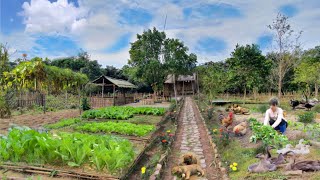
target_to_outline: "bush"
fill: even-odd
[[[320,104],[316,104],[313,108],[314,111],[318,113],[320,113]]]
[[[258,112],[262,113],[262,114],[266,112],[269,107],[268,105],[259,105],[257,109],[258,111]]]
[[[9,107],[4,97],[2,96],[0,96],[0,118],[10,117],[11,116],[11,112]]]
[[[88,104],[88,99],[86,98],[82,98],[81,107],[82,110],[85,111],[91,109],[89,102]]]
[[[303,113],[298,115],[298,121],[307,124],[305,123],[309,123],[313,122],[314,118],[315,120],[315,113],[313,112],[305,112]]]

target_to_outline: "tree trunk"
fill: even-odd
[[[279,100],[281,97],[282,83],[282,79],[283,78],[279,77],[278,86],[278,96]]]
[[[176,86],[176,82],[175,75],[173,75],[173,81],[174,89],[175,101],[176,105],[177,103],[177,95]]]
[[[243,104],[245,104],[246,98],[246,87],[244,87],[244,99]]]
[[[315,98],[318,99],[318,90],[319,88],[317,83],[315,83]]]

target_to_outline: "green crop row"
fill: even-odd
[[[98,118],[99,119],[110,119],[125,120],[130,118],[134,116],[134,114],[154,115],[160,116],[165,114],[165,108],[144,107],[139,107],[119,106],[111,106],[113,107],[108,107],[92,110],[85,111],[82,115],[83,118],[94,119]]]
[[[148,134],[155,129],[155,125],[143,125],[141,124],[139,125],[131,123],[123,122],[113,122],[110,121],[106,122],[100,122],[86,123],[82,125],[80,125],[74,128],[77,130],[95,133],[100,132],[111,133],[115,133],[127,135],[142,136],[144,136]]]
[[[68,119],[63,119],[55,123],[51,124],[45,125],[45,128],[52,129],[56,129],[68,126],[79,123],[80,121],[81,123],[81,119],[77,118],[72,118]]]
[[[12,129],[8,134],[8,136],[0,138],[0,161],[22,162],[58,165],[80,166],[84,164],[89,164],[94,165],[97,170],[102,170],[105,168],[110,172],[121,169],[128,166],[133,161],[134,155],[134,150],[132,145],[128,140],[122,139],[112,136],[91,135],[76,133],[61,133],[54,135],[44,133],[40,133],[34,130],[26,130]]]

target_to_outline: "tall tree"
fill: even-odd
[[[268,25],[268,28],[274,32],[275,36],[275,41],[277,46],[276,69],[273,70],[278,82],[278,97],[281,98],[281,92],[284,78],[287,72],[291,69],[296,65],[300,50],[299,38],[300,38],[302,31],[298,32],[297,36],[293,36],[294,30],[292,30],[290,23],[289,25],[288,17],[279,13],[278,14],[276,18],[271,25]]]
[[[176,77],[179,75],[184,75],[191,74],[196,66],[197,59],[196,55],[192,53],[189,55],[187,54],[188,48],[178,39],[169,39],[169,38],[165,40],[163,49],[164,65],[166,71],[166,75],[173,75],[174,81],[174,86],[175,100],[177,101],[176,83]]]
[[[295,81],[299,82],[303,82],[307,84],[309,89],[310,85],[314,85],[315,91],[315,97],[318,98],[318,92],[320,84],[320,46],[315,46],[317,47],[308,50],[303,53],[302,57],[302,61],[297,67],[295,70]]]
[[[258,46],[254,44],[248,45],[243,46],[237,45],[235,49],[231,54],[231,58],[227,59],[226,62],[228,64],[231,76],[232,76],[230,83],[240,87],[242,89],[243,87],[244,96],[244,100],[246,97],[246,93],[248,89],[257,91],[259,89],[263,86],[265,82],[265,78],[270,71],[271,61],[267,60],[262,54]]]
[[[70,69],[74,71],[80,72],[86,74],[90,80],[92,80],[102,75],[102,71],[101,66],[96,60],[90,60],[90,55],[86,52],[82,50],[81,49],[77,57],[69,57],[52,60],[51,62],[47,61],[50,65],[55,66],[62,68],[66,68]]]
[[[230,75],[227,68],[225,63],[223,62],[211,62],[197,67],[197,71],[199,76],[200,84],[205,93],[208,94],[210,99],[213,99],[215,95],[219,94],[217,93],[222,93],[227,89],[230,76]]]
[[[163,85],[163,81],[165,76],[161,59],[162,50],[162,46],[166,38],[165,33],[159,31],[155,28],[143,32],[141,35],[137,34],[137,39],[135,42],[131,43],[130,56],[128,63],[130,67],[135,69],[132,73],[134,72],[134,74],[140,82],[145,82],[150,85],[151,85],[154,91],[155,92],[161,89]]]

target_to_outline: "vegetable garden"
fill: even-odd
[[[38,130],[23,126],[14,126],[8,129],[8,133],[0,138],[0,160],[5,166],[11,163],[15,163],[19,166],[26,164],[28,168],[35,165],[55,169],[57,172],[51,176],[59,176],[59,172],[66,168],[73,171],[76,175],[82,169],[101,178],[119,178],[124,175],[137,164],[135,159],[141,156],[141,153],[144,152],[146,147],[157,146],[161,146],[161,142],[159,142],[155,133],[159,130],[161,122],[168,120],[165,108],[141,107],[108,107],[94,110],[90,110],[83,112],[82,117],[76,118],[62,119],[55,123],[44,125],[45,131]],[[146,125],[147,120],[151,120]],[[154,138],[157,139],[155,144]],[[152,142],[150,145],[149,140]]]

